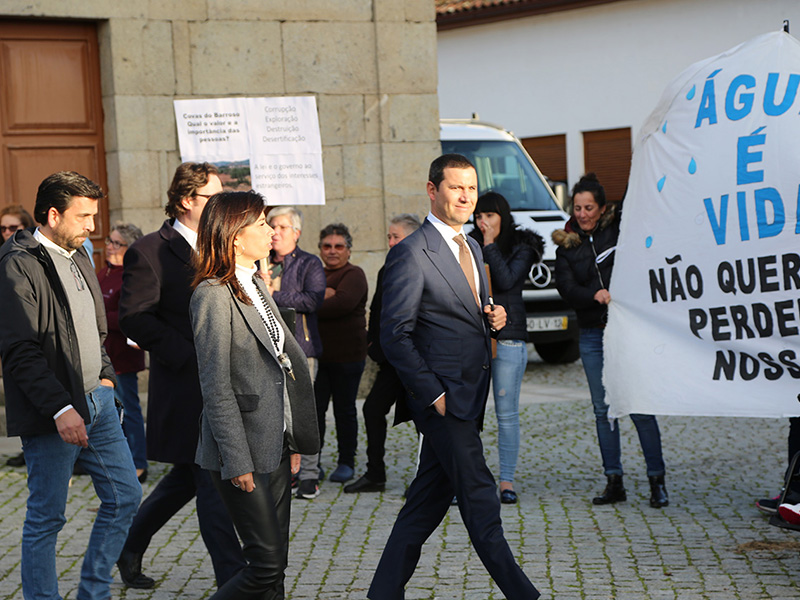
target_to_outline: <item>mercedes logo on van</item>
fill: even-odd
[[[534,287],[542,289],[547,287],[552,280],[552,273],[550,269],[544,262],[533,265],[529,273],[529,278]]]

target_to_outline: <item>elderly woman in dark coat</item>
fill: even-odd
[[[266,222],[263,198],[255,192],[234,192],[217,194],[208,200],[199,224],[196,285],[190,304],[204,406],[196,462],[210,472],[242,541],[247,566],[212,595],[213,599],[284,598],[283,580],[288,558],[290,487],[290,452],[315,453],[320,449],[312,386],[305,355],[288,329],[260,277],[256,277],[255,261],[269,255],[273,231]],[[299,456],[291,456],[292,467],[299,466]]]

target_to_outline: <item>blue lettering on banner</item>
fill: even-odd
[[[739,138],[737,144],[737,185],[762,182],[764,179],[764,169],[751,171],[747,169],[749,164],[756,162],[761,162],[764,154],[760,151],[750,151],[751,146],[764,146],[766,139],[766,134],[759,134],[765,127],[761,127],[750,135]]]
[[[738,121],[749,115],[752,111],[755,104],[755,95],[761,91],[751,92],[743,90],[754,90],[758,87],[756,78],[750,74],[739,74],[732,79],[725,94],[724,111],[725,116],[731,121]],[[765,116],[781,116],[790,109],[797,99],[800,82],[800,74],[793,73],[789,75],[780,102],[777,102],[781,74],[776,72],[768,73],[761,103]],[[714,76],[720,71],[716,70],[706,79],[697,112],[695,128],[701,127],[706,121],[708,125],[715,125],[718,121]],[[693,96],[687,95],[687,99],[691,100]]]
[[[742,74],[733,79],[728,89],[725,107],[727,117],[733,121],[740,120],[749,114],[752,109],[754,98],[754,93],[743,93],[739,95],[738,99],[740,103],[738,107],[735,104],[736,94],[740,86],[750,90],[756,86],[756,80],[752,75]]]
[[[795,234],[800,234],[800,186],[798,186],[797,202],[796,211],[796,221]]]
[[[695,129],[701,126],[703,120],[708,120],[708,124],[712,125],[717,123],[714,80],[710,76],[705,83],[696,120]]]
[[[669,214],[667,222],[673,227],[701,225],[703,240],[687,243],[682,231],[668,241],[676,244],[662,266],[653,262],[656,254],[671,244],[653,242],[654,232],[645,232],[648,251],[647,280],[637,272],[638,284],[649,283],[651,304],[684,303],[689,331],[693,338],[717,344],[712,376],[714,381],[793,380],[794,387],[800,378],[800,295],[800,254],[796,247],[800,237],[800,177],[793,168],[797,142],[795,134],[800,118],[800,70],[795,49],[785,58],[782,48],[779,54],[760,53],[738,64],[727,54],[695,70],[690,80],[680,79],[680,93],[669,87],[668,108],[660,117],[655,139],[664,146],[641,146],[653,151],[652,168],[646,172],[648,191],[658,188],[658,199],[686,208],[682,216]],[[771,340],[763,349],[750,340]],[[717,249],[711,251],[708,233],[712,233]],[[650,224],[655,233],[664,234],[657,224]],[[694,255],[703,252],[702,260],[693,261]],[[722,125],[702,132],[703,126]],[[703,300],[704,287],[712,292]],[[775,344],[775,338],[786,338],[784,343]]]
[[[755,200],[759,238],[774,237],[782,232],[785,221],[785,215],[783,202],[778,191],[775,188],[769,187],[761,189],[755,191]],[[767,221],[767,210],[766,205],[767,201],[772,206],[773,220],[771,223]]]
[[[740,236],[742,241],[748,241],[750,238],[749,233],[747,212],[746,209],[746,193],[740,190],[737,194],[737,204],[739,220]]]
[[[726,241],[726,231],[729,194],[722,194],[720,204],[720,216],[717,220],[714,208],[713,203],[711,198],[705,198],[704,203],[717,245],[724,245]]]
[[[755,208],[756,218],[756,225],[759,239],[774,237],[782,233],[786,223],[786,208],[783,200],[778,190],[773,187],[764,187],[754,191],[752,199]],[[703,201],[709,223],[717,245],[722,245],[726,243],[729,198],[729,194],[720,195],[719,209],[718,212],[711,197],[704,198]],[[741,241],[750,241],[750,235],[747,211],[747,193],[743,191],[738,191],[736,196],[737,202],[736,216],[738,217],[740,237]],[[798,198],[797,217],[798,223],[795,228],[795,234],[800,234],[800,186],[798,186]]]
[[[770,116],[778,116],[786,112],[793,103],[795,99],[800,81],[800,75],[794,74],[790,74],[783,100],[781,101],[780,105],[775,105],[775,97],[777,85],[779,77],[779,73],[769,73],[767,83],[763,104],[764,112]]]

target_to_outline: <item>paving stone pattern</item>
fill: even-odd
[[[532,361],[523,386],[522,439],[516,486],[521,503],[501,508],[506,535],[517,558],[545,598],[570,599],[662,600],[671,599],[800,599],[800,535],[771,527],[752,505],[755,498],[776,494],[786,459],[787,420],[716,418],[660,417],[671,504],[664,510],[651,509],[644,463],[631,421],[621,421],[628,502],[595,508],[590,500],[604,485],[589,399],[580,363],[555,367]],[[384,494],[345,495],[340,484],[325,482],[318,499],[293,501],[290,558],[286,581],[287,597],[296,600],[364,599],[382,549],[403,499],[403,492],[413,475],[417,440],[411,425],[390,429],[387,451],[389,480]],[[133,600],[207,599],[215,589],[212,567],[198,530],[193,505],[185,507],[154,539],[144,561],[144,571],[158,580],[154,590],[124,589],[115,570],[112,597]],[[485,571],[471,545],[457,509],[453,508],[424,548],[420,565],[405,594],[409,600],[497,600],[503,597]],[[27,493],[23,468],[0,467],[0,600],[22,598],[19,580],[20,540]],[[58,540],[58,566],[62,596],[75,599],[81,561],[98,503],[88,476],[75,477],[68,502],[66,525]],[[496,424],[490,405],[484,439],[488,463],[497,471]],[[330,474],[335,456],[332,415],[322,462]],[[148,493],[167,466],[153,463],[144,494]],[[365,441],[362,430],[356,471],[363,473]],[[5,442],[1,450],[10,455],[18,446]]]

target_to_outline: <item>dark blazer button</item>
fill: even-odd
[[[482,366],[483,370],[488,370],[489,368],[489,364],[483,364]]]

